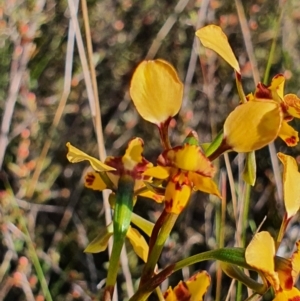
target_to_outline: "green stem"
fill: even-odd
[[[25,236],[25,238],[31,260],[36,271],[41,287],[43,293],[45,297],[46,301],[53,301],[52,297],[50,293],[46,279],[42,268],[38,257],[36,251],[35,247],[31,239],[30,234],[27,227],[26,221],[16,201],[12,191],[11,188],[8,183],[4,183],[6,184],[7,191],[9,191],[12,197],[11,197],[13,205],[16,209],[18,213],[18,218],[21,225],[23,229]]]
[[[116,203],[114,213],[113,224],[114,228],[113,243],[112,251],[110,260],[104,296],[105,296],[109,293],[111,298],[112,297],[117,276],[118,272],[120,255],[130,223],[133,208],[134,188],[134,182],[130,176],[122,176],[119,180],[117,193],[116,194]]]
[[[165,209],[162,214],[164,217],[164,222],[162,225],[158,235],[156,241],[152,247],[151,253],[149,253],[148,259],[146,263],[141,277],[140,286],[141,287],[145,281],[146,281],[153,276],[154,270],[160,256],[166,240],[168,237],[177,219],[178,215],[173,213],[167,213],[166,214]]]
[[[242,221],[242,247],[245,247],[246,241],[246,232],[248,225],[248,219],[250,204],[250,200],[251,186],[247,183],[245,183],[246,187],[245,188],[244,202],[244,206],[242,214],[243,214]]]
[[[236,71],[235,70],[236,84],[236,85],[240,99],[241,103],[246,103],[247,101],[242,85],[241,76],[241,74]]]
[[[284,10],[281,6],[280,10],[281,12],[279,17],[276,23],[274,30],[275,33],[270,50],[268,58],[268,60],[264,75],[263,82],[266,86],[268,84],[269,76],[271,67],[275,52],[277,39],[280,28],[282,18],[283,16]]]
[[[249,269],[253,269],[246,263],[244,253],[245,255],[245,250],[242,248],[222,248],[220,249],[208,251],[189,257],[178,262],[174,265],[174,269],[173,272],[177,271],[183,268],[194,264],[197,263],[208,260],[219,260],[223,262],[231,263],[236,265],[242,267]]]
[[[164,209],[160,216],[156,222],[154,226],[150,237],[149,246],[149,253],[148,257],[149,257],[155,244],[160,230],[164,222],[166,217],[167,217],[167,213]]]
[[[50,293],[47,282],[45,278],[44,273],[42,268],[38,257],[29,233],[27,227],[25,227],[26,240],[31,260],[32,260],[34,266],[37,273],[38,278],[40,282],[41,287],[46,300],[48,301],[52,301],[53,300]],[[23,226],[27,226],[23,218],[19,218],[23,220]]]
[[[242,246],[240,247],[244,247],[246,242],[246,231],[248,224],[248,218],[250,203],[250,198],[251,186],[247,183],[245,183],[244,198],[244,205],[242,210],[241,227],[241,240]],[[240,282],[238,282],[237,287],[237,292],[236,299],[239,300],[237,301],[242,300],[242,285],[244,285]]]
[[[245,258],[245,250],[241,248],[223,248],[220,249],[204,252],[190,257],[182,260],[174,264],[169,266],[164,269],[159,273],[151,278],[146,279],[146,281],[141,285],[139,289],[129,301],[145,301],[154,289],[163,281],[174,272],[179,270],[183,268],[197,263],[208,260],[218,260],[224,262],[230,263],[248,269],[253,269],[246,263]]]

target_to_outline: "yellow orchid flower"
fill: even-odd
[[[266,86],[261,83],[258,84],[254,95],[254,99],[261,101],[265,101],[267,99],[277,101],[275,102],[279,104],[282,111],[283,117],[282,123],[278,135],[279,137],[284,140],[287,145],[291,147],[297,145],[298,141],[299,141],[298,132],[293,129],[288,123],[290,121],[294,118],[300,118],[300,99],[294,94],[290,94],[284,95],[284,87],[285,79],[282,74],[277,74],[272,80],[270,85]]]
[[[257,85],[254,95],[250,94],[247,98],[248,102],[240,105],[229,115],[224,124],[224,135],[228,148],[240,152],[246,152],[258,149],[266,145],[274,140],[279,136],[290,147],[297,145],[299,141],[298,133],[287,123],[295,117],[300,119],[300,99],[294,94],[283,95],[283,88],[285,80],[283,74],[277,74],[272,80],[270,85],[266,86],[261,83]]]
[[[165,206],[166,212],[178,214],[184,209],[190,197],[193,190],[198,190],[221,197],[216,184],[212,179],[216,171],[214,167],[207,157],[203,153],[201,149],[198,145],[193,145],[186,143],[184,145],[175,147],[165,151],[157,159],[158,166],[150,168],[145,172],[145,175],[164,180],[167,180],[165,195]]]
[[[300,208],[300,174],[298,171],[298,165],[296,161],[293,157],[286,155],[282,153],[278,153],[277,155],[280,160],[283,164],[284,167],[283,172],[283,180],[284,198],[284,202],[288,220],[296,214]]]
[[[300,119],[300,100],[296,95],[292,94],[283,95],[283,87],[285,79],[280,73],[272,79],[271,85],[266,86],[261,83],[257,85],[254,95],[250,94],[247,98],[248,102],[241,104],[229,115],[224,124],[224,135],[228,148],[240,152],[247,152],[261,148],[274,140],[279,136],[290,147],[297,145],[299,141],[298,133],[287,123],[295,117]]]
[[[224,134],[224,139],[218,150],[217,155],[223,152],[231,150],[238,152],[250,152],[262,148],[274,140],[279,136],[286,142],[288,146],[295,146],[299,140],[298,134],[287,122],[294,117],[300,118],[300,99],[294,94],[283,95],[284,77],[280,74],[274,77],[269,87],[259,83],[253,96],[251,94],[246,98],[241,85],[240,70],[238,62],[234,55],[227,38],[221,28],[215,25],[209,25],[198,30],[196,34],[204,46],[213,50],[229,63],[233,67],[236,72],[236,77],[237,87],[242,103],[232,112],[229,115],[225,121],[223,130]]]
[[[194,301],[199,301],[203,300],[203,297],[206,292],[211,280],[209,275],[205,270],[194,275],[185,282],[181,281],[173,290],[170,286],[164,294],[165,301],[181,301],[185,300]]]
[[[146,120],[159,126],[177,114],[182,104],[183,85],[178,76],[176,71],[167,61],[157,59],[159,60],[154,60],[144,61],[137,66],[132,78],[130,88],[130,94],[136,108],[140,115]]]
[[[125,176],[130,176],[134,182],[134,196],[139,195],[150,198],[158,202],[163,202],[164,196],[158,195],[148,189],[144,183],[145,180],[150,180],[150,176],[145,176],[144,172],[154,165],[148,161],[142,156],[143,150],[143,141],[139,138],[134,138],[129,143],[124,155],[120,157],[107,157],[104,163],[88,155],[82,151],[68,143],[67,144],[68,151],[67,158],[70,162],[75,163],[88,160],[95,171],[91,172],[88,172],[85,178],[85,187],[101,191],[105,189],[111,189],[113,193],[117,190],[120,177]],[[145,261],[147,260],[148,252],[149,248],[143,236],[135,229],[129,226],[126,235],[133,247],[137,255]],[[108,240],[114,233],[113,224],[110,224],[89,244],[85,251],[87,252],[94,253],[104,251],[107,247]]]
[[[209,25],[199,29],[196,33],[196,35],[204,46],[214,51],[218,54],[232,66],[236,72],[236,80],[237,86],[242,102],[233,112],[231,112],[225,121],[223,129],[224,135],[223,141],[218,150],[217,154],[232,150],[238,152],[250,152],[259,149],[273,141],[277,136],[282,123],[282,117],[280,105],[273,101],[264,101],[266,102],[257,101],[247,102],[241,85],[240,68],[226,36],[220,27],[213,25]]]
[[[296,281],[296,278],[300,271],[299,256],[299,252],[300,242],[297,243],[297,250],[294,254],[291,259],[288,260],[280,257],[275,257],[275,243],[269,232],[263,231],[256,234],[246,249],[245,256],[246,262],[262,276],[263,280],[267,282],[266,284],[273,288],[276,296],[274,300],[279,301],[295,301],[300,299],[300,292],[297,288],[293,287]]]
[[[134,191],[141,196],[150,198],[158,202],[162,202],[163,196],[158,195],[147,189],[144,183],[145,180],[150,180],[149,176],[144,176],[143,172],[154,165],[143,157],[142,158],[143,146],[143,141],[139,138],[134,138],[129,143],[124,156],[120,157],[106,157],[104,164],[99,160],[88,155],[69,143],[67,143],[68,152],[67,154],[67,158],[70,162],[75,163],[87,160],[96,172],[88,172],[85,178],[85,186],[94,190],[102,191],[106,189],[116,190],[120,176],[126,174],[131,176],[135,181]],[[108,181],[103,177],[108,176]]]

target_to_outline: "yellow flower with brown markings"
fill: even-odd
[[[276,296],[273,301],[300,301],[300,292],[294,285],[300,270],[300,255],[299,251],[300,243],[297,243],[297,250],[290,259],[286,259],[278,257],[275,257],[275,243],[269,232],[263,231],[256,234],[246,249],[245,255],[246,261],[254,270],[258,272],[263,276],[263,280],[267,282],[267,285],[272,287]]]
[[[150,180],[150,176],[145,176],[144,173],[147,169],[153,166],[153,164],[145,159],[142,155],[144,142],[139,138],[134,138],[129,143],[124,155],[119,157],[107,157],[103,163],[99,160],[86,154],[82,151],[68,143],[67,144],[68,150],[67,157],[70,162],[75,163],[88,160],[95,171],[88,172],[85,178],[85,186],[91,189],[101,191],[105,189],[111,189],[112,191],[116,191],[120,176],[126,174],[131,176],[135,181],[134,191],[138,191],[138,195],[150,198],[158,202],[162,202],[163,197],[147,189],[142,190],[145,186],[144,181]],[[107,183],[103,177],[103,172],[108,178],[111,183]]]
[[[199,146],[186,143],[184,145],[175,147],[165,151],[160,155],[157,161],[158,165],[147,170],[145,174],[158,179],[166,180],[167,182],[165,194],[165,207],[167,212],[178,214],[181,213],[186,206],[193,190],[198,190],[215,195],[221,198],[221,196],[215,183],[211,178],[215,175],[216,169],[204,154]]]
[[[282,138],[288,146],[294,146],[299,142],[298,133],[287,122],[295,117],[300,119],[300,99],[294,94],[283,95],[284,77],[280,73],[274,77],[270,85],[266,86],[261,83],[258,84],[254,95],[250,94],[246,99],[241,84],[240,68],[225,34],[220,27],[213,25],[209,25],[197,30],[196,35],[204,46],[216,52],[234,68],[236,72],[236,77],[237,87],[242,103],[231,112],[225,121],[223,129],[224,134],[224,138],[219,150],[221,152],[232,150],[238,152],[249,152],[257,150],[265,146],[275,140],[278,136]]]
[[[162,202],[164,197],[148,190],[143,181],[150,181],[150,177],[143,175],[145,171],[154,165],[148,161],[142,156],[144,142],[139,138],[134,138],[129,143],[124,155],[119,157],[107,157],[104,163],[97,159],[88,155],[84,152],[75,147],[69,143],[67,143],[68,152],[67,154],[67,158],[70,162],[75,163],[83,161],[89,161],[94,171],[88,172],[85,178],[85,186],[94,190],[102,191],[105,189],[110,189],[114,192],[116,192],[118,188],[118,182],[120,177],[126,175],[130,176],[135,181],[134,188],[135,196],[139,195],[150,198],[158,202]],[[146,262],[148,254],[148,245],[146,241],[139,231],[129,226],[126,236],[132,244],[135,251],[139,257],[140,257]],[[95,253],[103,251],[107,248],[108,240],[113,234],[113,224],[111,224],[102,230],[101,235],[96,237],[89,245],[86,250],[86,252]]]
[[[202,301],[203,297],[206,292],[211,280],[209,275],[205,270],[194,275],[185,282],[180,281],[178,285],[172,289],[170,286],[164,294],[165,301],[182,301],[186,300],[195,301]]]

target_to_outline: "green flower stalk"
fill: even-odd
[[[151,198],[158,202],[162,201],[163,197],[156,194],[148,189],[144,181],[152,179],[148,176],[144,175],[145,171],[154,166],[142,156],[143,150],[143,141],[139,138],[134,138],[129,143],[124,155],[120,157],[107,157],[104,163],[86,154],[69,143],[67,144],[68,150],[67,159],[73,163],[80,162],[85,160],[89,161],[95,171],[87,174],[85,181],[86,186],[95,190],[111,189],[114,195],[115,203],[110,205],[114,206],[113,230],[108,226],[104,239],[98,237],[86,248],[86,252],[98,250],[101,251],[105,249],[110,236],[113,235],[113,246],[103,300],[110,300],[112,297],[117,276],[118,271],[120,254],[126,237],[127,236],[133,245],[134,249],[138,255],[145,261],[148,255],[148,246],[142,236],[134,229],[130,227],[134,202],[137,194],[142,196]]]
[[[125,238],[130,225],[133,207],[134,191],[134,185],[135,181],[129,176],[125,175],[120,177],[118,185],[118,189],[116,195],[116,201],[114,214],[113,221],[114,232],[113,239],[113,244],[109,267],[108,272],[104,296],[109,292],[109,296],[113,296],[114,286],[116,282],[119,264],[119,260],[122,248],[125,241]]]

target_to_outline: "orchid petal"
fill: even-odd
[[[229,114],[224,124],[224,135],[226,142],[231,148],[233,150],[237,152],[248,152],[262,148],[274,140],[277,136],[281,126],[282,120],[282,115],[280,105],[272,101],[258,101],[252,100],[235,108],[235,110]]]
[[[293,266],[292,272],[293,280],[294,284],[295,284],[298,278],[300,270],[300,241],[297,241],[296,243],[297,249],[293,254],[291,259],[292,263],[292,268]]]
[[[209,274],[205,271],[202,271],[193,276],[186,281],[186,284],[191,294],[191,300],[199,301],[203,300],[203,297],[205,293],[206,293],[211,281]]]
[[[124,155],[121,157],[107,157],[105,161],[108,165],[116,168],[115,175],[127,174],[131,176],[135,180],[139,180],[143,179],[143,172],[148,168],[154,166],[142,156],[144,143],[142,139],[138,138],[133,138],[135,139],[130,140]]]
[[[89,253],[98,253],[106,250],[107,246],[108,246],[108,242],[110,238],[113,234],[113,223],[111,223],[106,227],[101,229],[98,234],[96,238],[92,240],[89,244],[84,251],[84,252]]]
[[[165,293],[164,294],[164,300],[167,301],[178,301],[177,297],[173,289],[171,288],[173,287],[169,287]],[[183,288],[183,292],[180,293],[182,294],[184,298],[184,294],[183,293],[184,291],[185,294],[186,289],[184,286]],[[181,283],[177,284],[180,285],[180,284]],[[189,298],[189,293],[188,296]]]
[[[86,160],[90,162],[91,165],[94,170],[99,172],[108,171],[112,171],[116,169],[103,163],[97,159],[88,155],[82,151],[72,145],[68,142],[66,145],[68,149],[67,158],[71,163],[76,163],[81,162]]]
[[[143,140],[139,138],[136,138],[131,140],[128,144],[128,146],[124,155],[122,158],[123,165],[125,170],[130,171],[137,169],[138,172],[140,168],[141,168],[145,169],[152,166],[152,163],[148,162],[145,158],[143,158],[142,154],[144,150],[144,144]]]
[[[147,220],[133,212],[132,214],[131,221],[134,224],[138,227],[150,237],[152,233],[154,226],[155,225],[151,222]]]
[[[106,184],[105,183],[102,179],[98,172],[88,172],[85,177],[85,187],[95,190],[102,191],[107,188]]]
[[[277,155],[280,160],[283,164],[284,167],[283,172],[283,179],[284,199],[285,207],[287,214],[288,219],[294,216],[298,211],[300,207],[300,174],[298,171],[298,165],[296,161],[293,157],[286,155],[282,153],[278,153]]]
[[[284,290],[280,292],[277,293],[275,299],[274,297],[273,301],[299,301],[300,297],[300,291],[295,287],[294,287],[290,290]]]
[[[278,136],[290,147],[296,146],[299,140],[298,132],[285,121],[283,121]]]
[[[180,281],[177,286],[173,290],[170,286],[164,294],[165,301],[180,301],[185,300],[198,301],[202,301],[203,297],[206,292],[211,280],[209,275],[205,270],[196,274],[186,281],[187,282]]]
[[[159,179],[163,179],[161,180],[168,178],[170,174],[169,169],[170,168],[159,166],[154,166],[156,167],[151,167],[144,172],[144,176],[148,176]]]
[[[276,74],[278,75],[274,76],[269,87],[269,88],[272,92],[273,97],[274,96],[274,94],[279,96],[281,101],[284,99],[284,90],[285,78],[283,74]],[[274,97],[275,98],[276,98],[276,96]],[[273,99],[275,100],[277,99]]]
[[[283,75],[281,74],[277,74],[272,80],[271,85],[267,86],[261,83],[258,83],[255,91],[254,98],[258,100],[263,99],[261,100],[267,99],[272,100],[278,103],[282,103],[283,101],[284,95],[283,97],[284,91],[284,87],[285,79]]]
[[[274,269],[275,269],[274,261],[275,251],[275,243],[269,232],[263,231],[256,234],[251,241],[246,249],[245,256],[246,262],[257,271],[261,272],[276,291],[279,289],[279,279],[277,274]]]
[[[284,102],[286,106],[286,109],[289,115],[294,116],[292,117],[300,118],[300,100],[297,95],[293,94],[286,94],[284,97]]]
[[[132,245],[135,252],[145,263],[147,260],[149,249],[148,245],[145,239],[139,232],[139,231],[129,226],[128,232],[127,232],[126,236],[129,240]]]
[[[140,196],[152,199],[158,203],[162,203],[164,200],[164,195],[160,195],[152,191],[148,191],[150,190],[146,191],[141,193],[139,193],[139,197]]]
[[[161,162],[169,166],[170,165],[183,170],[192,172],[196,172],[204,176],[213,177],[216,171],[214,166],[209,160],[202,152],[201,148],[195,145],[185,144],[186,145],[176,147],[172,149],[165,151],[158,160],[158,164]]]
[[[227,37],[220,27],[215,25],[208,25],[196,31],[196,35],[200,40],[203,45],[208,48],[213,50],[232,66],[239,74],[240,72],[241,74],[239,65],[237,60],[228,41]]]
[[[146,120],[152,123],[159,125],[177,114],[181,106],[183,93],[183,85],[178,76],[176,71],[168,62],[161,60],[152,60],[150,61],[144,61],[138,66],[133,75],[130,88],[130,94],[136,108],[140,115]]]
[[[280,288],[284,290],[290,290],[293,286],[294,285],[292,273],[292,265],[291,260],[279,257],[275,257],[274,264],[275,262],[275,271],[277,272],[280,284]]]
[[[166,188],[165,199],[165,211],[169,213],[180,214],[186,206],[187,202],[188,202],[191,195],[191,186],[186,183],[182,183],[175,181],[169,181]]]
[[[189,176],[190,180],[192,181],[194,185],[194,189],[197,190],[207,193],[215,195],[221,199],[222,199],[222,197],[216,184],[211,178],[202,176],[195,173],[190,173]]]

